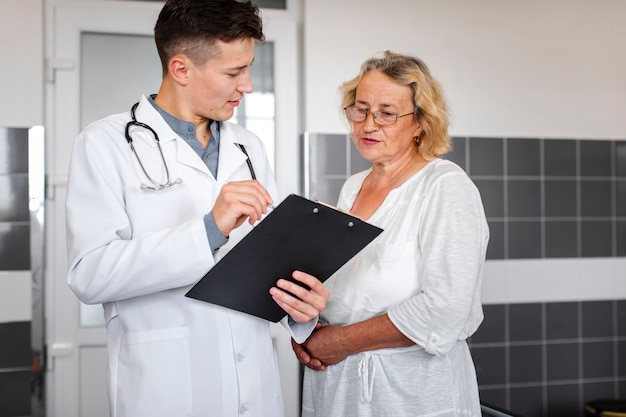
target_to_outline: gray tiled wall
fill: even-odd
[[[470,342],[471,350],[477,370],[481,399],[527,417],[584,417],[584,404],[590,400],[626,398],[626,300],[613,301],[601,301],[490,305],[484,306],[485,320]]]
[[[454,149],[446,158],[455,161],[466,170],[481,192],[491,232],[487,259],[601,257],[626,256],[626,141],[594,140],[514,138],[479,138],[455,137]]]
[[[0,128],[0,272],[0,279],[7,280],[15,279],[10,271],[27,271],[31,269],[29,193],[28,129],[14,129]],[[7,322],[0,316],[0,417],[26,416],[31,414],[31,397],[33,377],[31,370],[32,360],[31,321]]]
[[[6,271],[25,270],[30,270],[30,214],[28,206],[29,199],[28,156],[28,129],[12,129],[0,128],[0,270]]]

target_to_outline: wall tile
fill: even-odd
[[[566,384],[562,385],[551,385],[547,387],[546,392],[547,394],[546,399],[547,407],[545,415],[551,417],[571,417],[582,416],[582,409],[580,402],[576,400],[580,397],[578,384]]]
[[[577,257],[578,253],[578,231],[577,222],[573,221],[545,221],[545,254],[546,258],[570,258]]]
[[[9,271],[21,271],[30,269],[30,224],[0,223],[0,270]]]
[[[467,170],[466,153],[466,138],[460,137],[452,137],[452,150],[443,157],[459,165],[462,169]]]
[[[614,377],[616,370],[616,365],[614,359],[614,342],[585,342],[582,345],[583,378],[591,378]]]
[[[616,256],[626,256],[626,221],[620,221],[622,220],[616,222]]]
[[[618,376],[623,378],[626,377],[626,340],[622,340],[617,343],[618,361],[618,366],[617,373],[618,371]]]
[[[620,300],[616,302],[617,314],[617,337],[626,337],[626,300]],[[626,351],[623,352],[626,354]]]
[[[605,180],[590,181],[582,180],[580,183],[580,188],[581,216],[612,216],[612,185],[611,181]]]
[[[488,244],[487,253],[486,259],[505,259],[505,235],[504,229],[505,227],[504,222],[500,221],[489,221],[490,236]]]
[[[587,382],[582,384],[582,388],[583,394],[582,398],[580,402],[582,407],[586,403],[590,401],[601,399],[615,399],[615,384],[612,382]]]
[[[519,387],[510,389],[510,410],[517,414],[527,417],[539,416],[543,416],[543,391],[541,387]]]
[[[488,179],[483,180],[481,179],[474,179],[475,184],[479,190],[487,218],[500,218],[504,217],[504,181],[501,179],[492,180]]]
[[[22,372],[12,372],[0,373],[0,417],[6,417],[27,416],[31,415],[31,399],[30,395],[31,371],[24,371]]]
[[[505,305],[483,305],[484,319],[476,333],[472,336],[471,340],[472,344],[477,343],[484,343],[505,342]]]
[[[509,348],[510,360],[510,382],[514,384],[517,383],[541,383],[543,376],[542,372],[543,366],[542,347],[539,345],[522,345],[520,346],[512,346]]]
[[[540,141],[531,139],[507,139],[507,174],[510,176],[538,176],[541,174],[540,155]]]
[[[508,217],[522,217],[539,218],[541,215],[541,184],[539,180],[507,180],[508,194]]]
[[[508,224],[508,258],[512,259],[533,258],[542,258],[542,253],[541,225],[539,221],[529,221],[525,222],[517,221],[510,221]]]
[[[626,177],[626,141],[615,141],[615,156],[616,174],[622,177]]]
[[[476,347],[472,349],[472,356],[475,362],[478,384],[483,385],[502,384],[505,380],[506,375],[505,372],[506,368],[505,347]]]
[[[580,143],[580,175],[584,177],[587,176],[611,176],[612,159],[611,156],[611,141],[583,140]]]
[[[504,173],[504,160],[503,143],[502,139],[492,138],[469,138],[469,173],[474,176],[488,175],[502,176]]]
[[[544,184],[545,190],[545,217],[573,217],[577,216],[577,199],[577,182],[573,179],[569,180],[546,180]]]
[[[576,144],[576,140],[560,140],[544,140],[544,172],[546,176],[576,176],[577,171],[576,156],[577,158]]]
[[[512,304],[508,306],[509,314],[509,340],[513,342],[524,341],[542,341],[542,305],[538,303],[531,304]]]
[[[611,221],[581,221],[581,257],[608,257],[613,256],[612,246],[613,224]]]
[[[18,175],[0,175],[0,222],[28,222],[30,219],[29,204],[29,191],[28,176],[22,174]]]
[[[582,311],[582,334],[584,338],[605,337],[614,337],[614,332],[613,327],[614,322],[613,315],[614,307],[612,302],[608,301],[588,301],[581,303]]]
[[[579,334],[578,330],[579,316],[578,307],[579,303],[575,302],[563,302],[559,303],[550,303],[546,304],[546,338],[549,340],[578,338]]]
[[[616,216],[626,217],[626,181],[617,181],[615,187],[616,185]]]
[[[28,129],[0,128],[0,174],[24,174],[28,173]]]
[[[31,333],[31,322],[10,322],[8,323],[0,323],[0,355],[0,369],[5,368],[9,368],[30,367],[32,362]]]
[[[546,346],[547,380],[552,381],[577,380],[579,379],[581,370],[579,368],[579,343],[560,343],[558,344],[550,344]]]
[[[480,388],[480,397],[481,401],[499,408],[504,409],[508,409],[507,396],[507,390],[502,388]]]

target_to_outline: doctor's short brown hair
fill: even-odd
[[[170,59],[178,54],[184,54],[196,65],[202,65],[209,59],[218,55],[220,51],[214,47],[217,41],[230,42],[235,40],[252,38],[259,42],[263,42],[265,38],[259,9],[251,1],[241,2],[234,0],[167,0],[160,13],[154,29],[156,47],[162,64],[163,75],[167,74]]]

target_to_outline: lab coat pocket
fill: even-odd
[[[122,335],[119,357],[115,407],[117,417],[154,417],[192,416],[191,377],[189,347],[189,332],[187,328],[177,328],[128,333]]]

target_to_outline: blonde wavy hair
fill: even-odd
[[[380,71],[401,85],[409,86],[412,92],[414,115],[422,127],[422,133],[416,140],[417,149],[421,156],[429,161],[444,154],[451,150],[451,140],[448,134],[449,121],[447,108],[440,83],[432,77],[430,71],[424,62],[416,57],[385,51],[383,56],[379,58],[375,57],[369,59],[362,64],[359,74],[353,79],[342,84],[340,88],[343,109],[355,103],[357,88],[364,75],[371,71]]]

